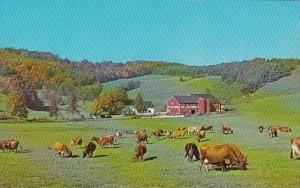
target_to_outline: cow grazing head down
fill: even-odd
[[[200,160],[198,146],[197,148],[196,144],[192,143],[188,143],[187,145],[186,143],[185,149],[185,153],[186,151],[185,157],[188,157],[190,163],[191,162],[193,161],[193,156],[195,156],[196,160]]]
[[[96,144],[92,142],[88,142],[90,143],[88,144],[83,152],[83,158],[84,158],[88,155],[90,157],[92,157],[93,153],[94,152],[96,148]]]
[[[145,144],[141,143],[138,143],[135,148],[135,152],[133,158],[134,161],[142,161],[143,159],[144,154],[148,151],[147,150]]]

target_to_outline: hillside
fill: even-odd
[[[231,86],[221,81],[219,77],[213,77],[199,78],[180,82],[179,77],[175,76],[159,75],[150,75],[129,79],[132,80],[141,81],[141,85],[139,88],[132,90],[128,92],[129,97],[133,99],[140,93],[143,95],[144,100],[148,100],[152,102],[159,111],[163,109],[166,101],[173,95],[188,95],[194,93],[205,93],[209,91],[214,95],[221,99],[226,99],[240,94],[239,88],[235,86]],[[127,79],[120,80],[109,82],[103,84],[103,90],[112,89],[110,88],[118,87],[124,84],[130,80]]]
[[[280,122],[283,124],[290,122],[300,122],[300,107],[299,109],[300,103],[300,66],[294,71],[293,71],[292,75],[281,79],[275,82],[266,85],[260,89],[254,94],[247,98],[240,99],[240,103],[238,108],[245,114],[265,119],[272,123],[273,122]]]

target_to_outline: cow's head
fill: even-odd
[[[244,170],[248,169],[246,167],[247,163],[248,165],[247,161],[247,157],[243,157],[245,158],[240,158],[238,161],[238,165],[240,169]]]
[[[85,151],[83,151],[83,157],[84,159],[87,155],[87,152]]]

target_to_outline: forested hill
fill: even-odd
[[[207,76],[220,76],[223,82],[240,85],[244,94],[253,92],[267,83],[275,81],[283,77],[290,75],[292,70],[300,65],[300,59],[270,59],[258,58],[251,60],[239,62],[233,62],[207,66],[189,66],[177,63],[154,61],[134,61],[123,63],[116,63],[109,61],[94,63],[84,59],[80,62],[72,61],[68,59],[63,59],[56,55],[49,52],[39,52],[22,49],[2,48],[0,51],[0,82],[2,89],[8,86],[7,81],[9,77],[16,76],[30,82],[35,88],[39,89],[45,86],[63,92],[71,88],[78,88],[91,85],[98,82],[105,82],[125,78],[131,78],[145,75],[154,74],[177,76],[204,77]],[[81,89],[86,91],[86,88]]]

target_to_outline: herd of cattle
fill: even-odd
[[[199,149],[195,143],[189,143],[185,145],[185,157],[188,157],[189,161],[192,163],[194,156],[196,160],[200,161],[200,171],[204,163],[207,172],[209,166],[213,165],[222,166],[222,171],[226,171],[227,167],[237,166],[241,169],[246,169],[247,161],[247,157],[244,156],[236,145],[232,144],[209,144],[200,148]],[[200,128],[194,127],[182,127],[174,131],[168,130],[163,130],[158,128],[152,133],[156,139],[159,139],[162,135],[169,139],[175,139],[179,137],[184,138],[185,135],[195,135],[197,141],[199,142],[205,139],[206,132],[213,132],[213,125],[205,125]],[[87,156],[92,157],[97,144],[101,146],[107,145],[113,148],[118,138],[122,137],[122,132],[118,130],[115,134],[98,137],[92,137],[88,144],[84,146],[83,157]],[[145,129],[138,129],[133,132],[136,137],[136,142],[135,151],[133,157],[133,161],[142,161],[144,156],[147,151],[146,144],[150,136],[148,136]],[[54,147],[48,147],[55,151],[55,156],[61,157],[73,157],[72,152],[65,143],[55,142]],[[17,152],[19,146],[22,150],[19,140],[10,139],[0,141],[0,149]],[[278,126],[268,126],[268,133],[270,138],[277,137],[279,132],[292,132],[291,128]],[[290,158],[293,159],[296,155],[300,156],[300,137],[291,138],[291,151]],[[233,128],[227,125],[220,125],[220,134],[233,134]],[[81,137],[76,137],[71,140],[70,147],[77,145],[81,146],[83,142]],[[259,132],[263,133],[264,129],[263,125],[258,127]]]

